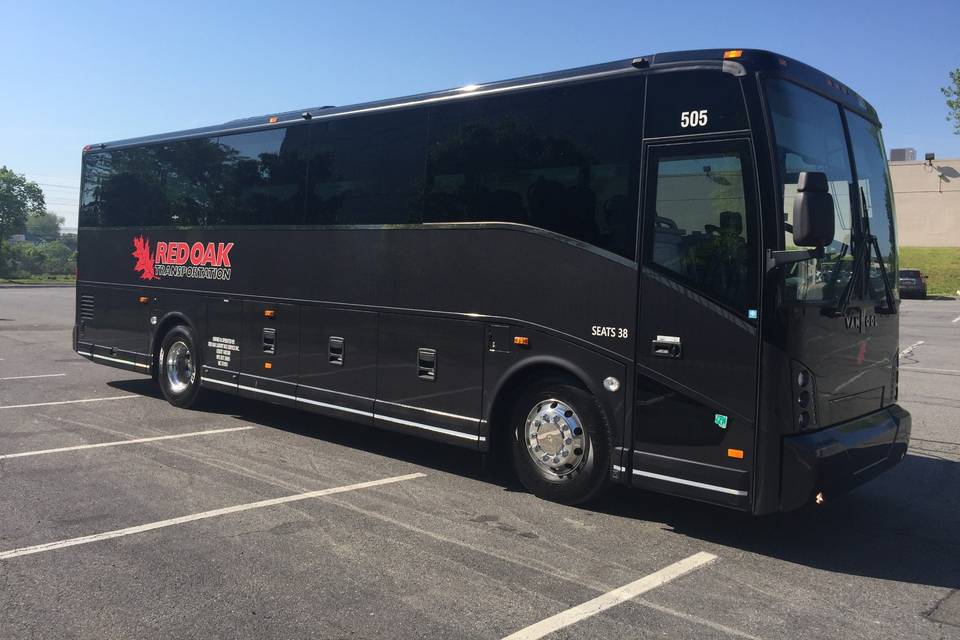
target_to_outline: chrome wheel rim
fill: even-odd
[[[527,451],[540,472],[549,478],[562,478],[575,472],[581,468],[586,458],[586,431],[579,417],[572,407],[558,399],[547,399],[537,403],[528,413],[523,432]]]
[[[195,373],[189,347],[182,341],[175,341],[169,348],[164,358],[166,375],[170,390],[176,394],[182,393],[194,382]]]

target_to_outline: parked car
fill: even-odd
[[[899,269],[899,279],[900,293],[901,297],[912,297],[927,298],[927,276],[917,269]]]

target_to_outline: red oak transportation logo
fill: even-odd
[[[184,242],[157,242],[155,250],[151,250],[149,238],[138,236],[133,239],[134,250],[131,255],[135,258],[134,270],[139,273],[141,280],[156,280],[163,276],[218,280],[230,280],[232,270],[229,254],[235,243],[195,242],[191,244]]]

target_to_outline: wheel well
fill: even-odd
[[[151,346],[151,375],[155,377],[158,375],[158,361],[160,344],[167,333],[174,327],[180,325],[184,325],[193,328],[190,322],[183,316],[176,314],[171,314],[164,318],[158,325],[157,329],[154,334]]]
[[[589,392],[589,389],[581,378],[569,370],[554,364],[537,363],[524,367],[512,373],[500,384],[492,404],[488,419],[490,444],[489,451],[496,459],[505,454],[509,441],[509,414],[519,394],[531,386],[549,379],[578,386]]]

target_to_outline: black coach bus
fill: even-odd
[[[700,50],[664,54],[393,100],[269,115],[202,129],[88,146],[83,155],[75,350],[96,362],[154,375],[171,404],[189,408],[209,388],[509,456],[523,484],[539,496],[567,503],[583,503],[612,481],[759,513],[796,509],[857,485],[900,461],[907,451],[911,418],[898,404],[898,284],[894,209],[877,112],[843,83],[793,59],[763,51]]]

